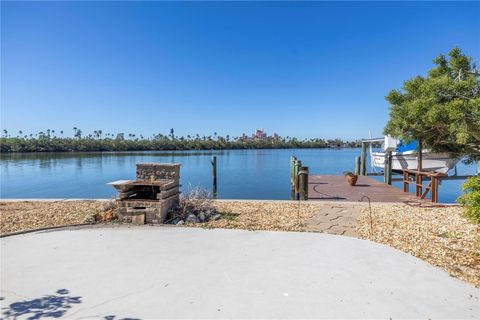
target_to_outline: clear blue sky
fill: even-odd
[[[167,134],[172,126],[178,135],[201,134],[239,135],[244,132],[250,133],[258,126],[285,136],[355,139],[368,136],[369,128],[376,137],[381,134],[388,115],[388,105],[384,98],[390,89],[401,87],[402,81],[431,69],[433,58],[457,45],[476,60],[480,61],[480,2],[265,2],[261,3],[247,2],[1,2],[1,127],[15,134],[19,130],[33,133],[50,128],[72,135],[72,127],[77,126],[85,132],[101,129],[106,132],[142,133],[147,136],[156,133]]]

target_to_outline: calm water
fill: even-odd
[[[59,153],[37,154],[1,154],[1,183],[0,194],[1,198],[108,198],[115,195],[114,189],[106,183],[116,180],[125,179],[135,179],[135,164],[145,162],[158,162],[181,163],[181,183],[184,192],[193,186],[211,189],[211,155],[217,155],[218,198],[247,199],[290,199],[289,172],[289,157],[294,154],[307,166],[312,174],[341,174],[346,170],[354,171],[354,157],[361,154],[359,149],[291,149],[289,150],[248,150],[202,151],[106,153]],[[461,181],[443,181],[440,190],[440,202],[454,202],[460,193]],[[476,172],[476,166],[458,164],[458,174],[472,174]]]

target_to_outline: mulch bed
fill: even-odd
[[[80,224],[86,222],[88,218],[102,211],[103,202],[97,201],[61,201],[47,202],[33,201],[31,202],[25,201],[19,202],[0,202],[0,234],[4,234],[28,230],[50,227]]]
[[[308,218],[310,218],[321,209],[322,204],[318,202],[305,202],[263,201],[216,201],[214,204],[218,212],[223,213],[223,218],[216,221],[211,221],[201,224],[190,224],[190,226],[196,226],[210,228],[242,229],[251,230],[294,231],[304,231],[305,223]]]

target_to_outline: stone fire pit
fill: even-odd
[[[179,196],[180,164],[152,163],[136,164],[136,180],[120,180],[109,183],[118,191],[118,197],[116,200],[118,204],[118,215],[120,220],[124,222],[132,222],[137,224],[152,223],[163,223],[166,217],[168,212],[179,204]]]

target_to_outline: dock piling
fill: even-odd
[[[361,175],[365,176],[366,174],[366,167],[367,149],[367,144],[366,142],[362,142],[362,146],[361,161]]]
[[[299,160],[295,160],[294,165],[294,193],[295,191],[296,198],[298,198],[299,186],[299,177],[298,177],[300,169],[302,165],[301,161]]]
[[[294,156],[291,156],[290,159],[290,178],[292,186],[294,182],[294,171],[295,161],[298,159]]]
[[[356,175],[360,175],[361,159],[361,157],[360,156],[356,156],[355,159],[355,173]]]
[[[391,151],[387,151],[385,154],[384,165],[384,182],[390,185],[392,184],[392,153]]]
[[[309,168],[305,166],[302,166],[299,171],[298,175],[299,185],[299,200],[305,201],[308,200],[308,182]]]
[[[217,196],[217,158],[216,156],[212,156],[211,165],[212,163],[212,171],[213,187],[212,185],[213,197],[216,198]]]

